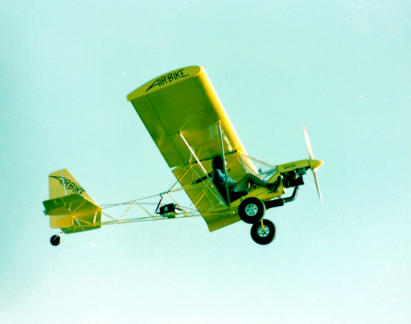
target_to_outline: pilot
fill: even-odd
[[[251,185],[255,185],[267,188],[274,191],[278,187],[279,181],[277,181],[274,183],[268,183],[262,180],[258,177],[254,175],[249,173],[245,174],[241,180],[236,183],[229,175],[224,173],[224,162],[222,157],[220,155],[213,157],[212,164],[213,170],[209,175],[212,181],[222,196],[227,202],[227,186],[229,191],[230,201],[234,201],[247,194]],[[197,180],[196,183],[203,181],[208,177],[204,177]]]

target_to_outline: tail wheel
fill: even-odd
[[[263,220],[259,222],[254,224],[251,228],[251,236],[254,241],[259,244],[264,245],[268,244],[272,242],[275,236],[276,230],[274,223],[269,220],[265,219],[263,219]]]
[[[60,236],[58,235],[53,235],[52,237],[51,235],[50,242],[53,246],[58,246],[60,243]]]
[[[265,211],[265,206],[263,202],[257,198],[253,197],[251,197],[244,200],[243,200],[239,206],[238,213],[240,218],[245,222],[249,224],[254,224],[258,222],[263,218]]]

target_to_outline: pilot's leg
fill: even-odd
[[[246,174],[242,179],[233,186],[233,191],[238,192],[245,191],[249,191],[251,183],[252,184],[254,184],[258,186],[267,187],[267,183],[256,176],[252,174]]]
[[[276,191],[280,183],[281,178],[279,176],[277,179],[274,183],[268,183],[262,180],[258,177],[252,174],[246,174],[240,181],[233,186],[233,191],[237,192],[244,191],[249,191],[251,183],[261,187],[265,187],[273,191]]]
[[[241,192],[245,191],[248,192],[249,190],[249,180],[245,177],[243,177],[240,181],[235,184],[231,189],[234,192]]]

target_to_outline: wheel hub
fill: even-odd
[[[249,204],[245,207],[245,211],[246,215],[251,217],[256,215],[258,212],[258,206],[255,204]]]
[[[258,236],[262,237],[266,237],[270,234],[270,230],[268,226],[259,226],[257,230],[257,232]]]

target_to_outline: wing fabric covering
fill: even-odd
[[[94,202],[84,189],[70,173],[67,169],[63,169],[49,174],[49,183],[50,199],[43,202],[46,212],[50,217],[50,228],[59,228],[65,233],[72,233],[101,228],[101,207]]]
[[[168,165],[185,190],[191,200],[204,218],[211,232],[212,231],[233,223],[239,220],[238,216],[222,203],[221,197],[208,179],[198,184],[194,182],[205,175],[182,138],[184,137],[209,174],[212,170],[211,161],[214,156],[221,154],[222,150],[220,132],[221,128],[223,147],[230,170],[230,176],[235,179],[245,175],[244,163],[251,163],[240,158],[245,151],[204,69],[198,65],[175,70],[160,76],[148,82],[131,93],[127,97],[134,107]],[[250,165],[248,169],[253,169]]]

